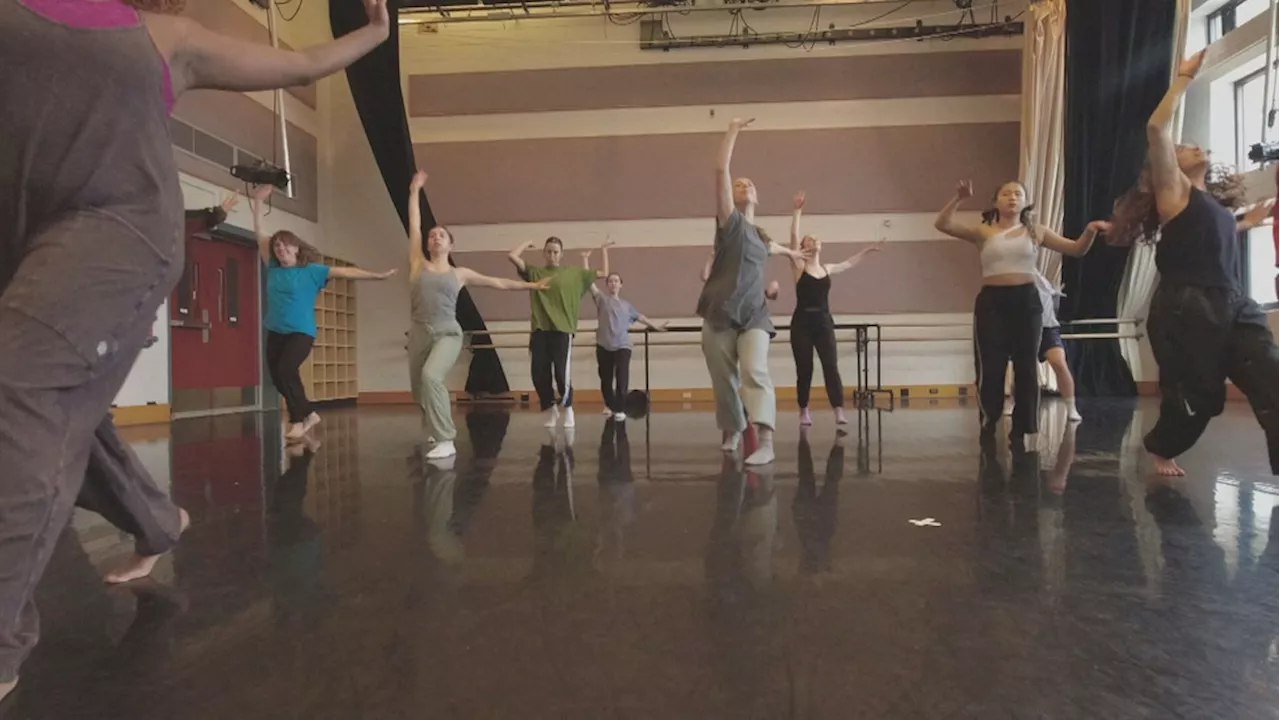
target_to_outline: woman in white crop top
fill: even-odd
[[[1020,182],[1010,181],[999,187],[978,226],[958,222],[954,216],[959,205],[973,195],[971,182],[959,182],[955,195],[938,214],[934,225],[939,231],[978,246],[984,284],[975,302],[974,321],[975,360],[980,404],[980,418],[984,439],[992,437],[1002,412],[1006,367],[1011,361],[1014,368],[1014,407],[1010,437],[1015,440],[1037,432],[1039,395],[1036,367],[1041,338],[1042,306],[1035,283],[1037,253],[1041,247],[1077,258],[1087,253],[1098,233],[1107,231],[1107,222],[1092,221],[1078,240],[1071,240],[1032,220],[1033,207],[1028,201],[1026,189]]]

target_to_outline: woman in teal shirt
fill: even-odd
[[[395,274],[395,270],[376,273],[352,267],[330,267],[319,263],[318,252],[290,231],[282,230],[268,237],[262,229],[263,206],[273,186],[259,186],[253,194],[254,227],[263,261],[267,264],[267,305],[264,322],[267,333],[266,351],[268,371],[272,381],[286,401],[290,425],[286,435],[289,440],[298,440],[321,421],[309,402],[300,374],[300,367],[310,354],[317,331],[314,311],[316,299],[330,277],[353,279],[383,280]]]

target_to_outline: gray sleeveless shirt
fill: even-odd
[[[450,333],[460,333],[461,329],[456,317],[457,299],[461,286],[455,271],[451,269],[447,272],[439,273],[423,270],[411,281],[411,319],[414,324],[425,326],[437,332]]]
[[[713,266],[697,303],[697,313],[713,330],[763,330],[774,336],[774,330],[765,296],[765,268],[769,255],[768,247],[758,228],[746,220],[742,213],[735,209],[723,227],[717,228]]]
[[[106,215],[129,227],[163,259],[167,277],[156,279],[174,283],[182,270],[184,207],[170,138],[169,114],[165,104],[165,64],[144,25],[99,29],[72,27],[40,15],[16,0],[0,0],[0,96],[5,102],[0,117],[0,288],[10,280],[37,231],[82,211]],[[116,248],[102,247],[100,252],[115,252]]]

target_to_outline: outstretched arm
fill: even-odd
[[[733,182],[730,170],[730,163],[737,137],[741,130],[749,125],[754,119],[746,120],[735,118],[731,122],[723,138],[717,159],[716,176],[717,218],[718,226],[723,226],[735,209],[733,194]]]
[[[1044,226],[1038,226],[1037,231],[1043,246],[1054,251],[1070,257],[1081,257],[1087,253],[1099,234],[1103,234],[1110,230],[1111,224],[1107,221],[1094,221],[1089,223],[1085,230],[1079,238],[1074,240],[1068,239]]]
[[[545,290],[550,284],[552,278],[545,278],[537,282],[503,279],[487,276],[466,268],[455,268],[456,274],[461,284],[503,290]]]
[[[329,271],[329,276],[332,277],[357,280],[384,280],[396,274],[397,270],[394,269],[383,272],[373,272],[354,267],[332,267]]]
[[[427,258],[423,249],[421,223],[421,212],[419,195],[424,188],[427,177],[427,172],[419,170],[414,176],[411,182],[408,206],[409,229],[409,266],[412,271],[426,264]]]
[[[642,314],[639,314],[636,320],[651,330],[662,332],[667,331],[669,322],[664,322],[660,324],[657,324]]]
[[[253,228],[259,248],[259,253],[263,262],[270,262],[272,257],[271,236],[265,233],[262,226],[262,221],[265,205],[274,188],[270,185],[262,185],[255,188],[251,193],[250,204],[253,216]]]
[[[980,244],[984,238],[981,231],[976,228],[957,222],[953,216],[961,203],[973,195],[972,185],[971,181],[963,181],[957,184],[956,194],[940,211],[935,219],[935,229],[952,237],[975,244]]]
[[[856,253],[844,261],[839,263],[833,264],[827,266],[827,271],[829,275],[835,275],[851,269],[860,263],[868,254],[881,251],[885,241],[883,239],[870,247]]]
[[[259,43],[247,42],[214,32],[187,18],[146,14],[147,25],[171,31],[176,37],[169,61],[175,82],[175,92],[198,88],[238,91],[270,90],[304,85],[344,69],[387,39],[391,28],[385,0],[364,0],[370,24],[340,38],[300,51],[287,50]]]
[[[1178,74],[1147,122],[1148,159],[1151,170],[1150,175],[1151,187],[1155,195],[1157,211],[1162,224],[1181,213],[1188,203],[1191,189],[1191,181],[1180,169],[1176,155],[1176,146],[1170,131],[1169,125],[1179,102],[1198,72],[1203,61],[1204,50],[1181,62]]]
[[[1270,216],[1276,206],[1276,199],[1273,198],[1257,204],[1237,222],[1237,232],[1246,232],[1258,226]]]
[[[803,262],[813,256],[811,251],[795,250],[768,239],[768,249],[770,255],[784,255],[798,262]]]

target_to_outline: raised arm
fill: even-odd
[[[1198,72],[1203,61],[1204,50],[1181,62],[1177,76],[1147,122],[1148,155],[1151,188],[1155,196],[1158,215],[1162,224],[1181,213],[1189,201],[1191,182],[1181,170],[1176,157],[1177,150],[1169,126],[1179,102]]]
[[[527,272],[527,267],[521,255],[527,250],[531,250],[536,249],[537,245],[531,242],[523,242],[509,253],[508,259],[522,276]]]
[[[1077,239],[1071,240],[1044,226],[1037,226],[1037,232],[1043,246],[1054,251],[1070,257],[1081,257],[1087,253],[1099,234],[1104,234],[1110,230],[1111,224],[1106,221],[1094,221],[1089,223],[1082,235]]]
[[[723,226],[732,214],[735,208],[733,193],[733,181],[730,169],[730,163],[737,137],[741,130],[749,125],[754,119],[744,119],[735,118],[731,122],[723,138],[717,158],[716,177],[717,216],[718,226]]]
[[[416,172],[411,182],[409,192],[408,212],[409,224],[408,232],[409,238],[409,267],[412,272],[426,264],[427,258],[423,248],[423,239],[421,225],[421,211],[419,195],[422,191],[428,176],[426,172],[421,170]]]
[[[796,195],[793,201],[793,211],[790,229],[790,242],[792,250],[799,250],[801,242],[800,225],[802,211],[805,204],[806,195],[804,191],[800,191]]]
[[[967,180],[958,183],[955,195],[939,212],[935,219],[935,229],[952,237],[975,244],[980,244],[984,238],[979,229],[957,222],[954,217],[955,212],[962,203],[973,195],[972,182]]]
[[[270,262],[272,257],[271,236],[265,233],[262,226],[262,220],[266,203],[273,190],[273,185],[262,185],[253,189],[250,199],[250,206],[253,217],[253,228],[259,248],[259,253],[263,262]]]
[[[884,238],[870,247],[856,253],[840,263],[832,264],[827,266],[827,271],[829,275],[835,275],[851,269],[860,263],[868,254],[881,251],[885,242]]]
[[[521,280],[513,280],[490,277],[466,268],[455,268],[455,272],[460,282],[465,285],[512,291],[517,290],[544,290],[548,288],[551,281],[550,276],[534,283]]]
[[[173,75],[176,94],[188,89],[204,88],[237,91],[268,90],[305,85],[345,68],[387,39],[391,29],[385,0],[364,0],[369,24],[340,38],[300,51],[287,50],[260,43],[247,42],[214,32],[187,18],[148,14],[146,20],[148,27],[174,37],[169,63]]]
[[[329,271],[329,277],[359,280],[384,280],[396,274],[397,270],[394,269],[382,272],[374,272],[352,267],[332,267]]]

